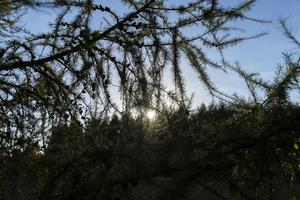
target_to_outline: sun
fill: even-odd
[[[155,119],[156,115],[156,111],[154,110],[148,110],[146,113],[146,117],[150,120],[151,120]]]

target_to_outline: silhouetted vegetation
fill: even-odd
[[[248,39],[253,39],[265,33],[249,36],[236,36],[236,28],[229,26],[238,20],[248,20],[263,24],[268,21],[248,17],[246,13],[256,0],[243,1],[238,5],[226,7],[219,0],[197,0],[171,5],[162,0],[137,1],[123,0],[118,3],[126,8],[124,13],[90,0],[81,1],[61,0],[46,1],[26,0],[5,0],[0,2],[0,193],[0,199],[105,199],[109,200],[160,199],[300,199],[300,134],[300,106],[289,98],[291,93],[299,92],[299,57],[284,54],[284,63],[278,66],[273,81],[265,81],[256,74],[248,72],[237,64],[233,65],[224,58],[223,49]],[[207,67],[225,71],[229,70],[239,74],[245,81],[250,94],[248,99],[224,94],[214,85],[207,73]],[[182,73],[181,59],[186,59],[198,75],[199,79],[216,101],[193,110],[190,98],[187,94]],[[50,25],[49,33],[32,33],[21,26],[20,20],[28,9],[54,9],[58,12],[55,22]],[[163,78],[169,67],[173,76],[174,90],[168,90]],[[288,28],[285,21],[280,22],[287,37],[298,47],[300,43]],[[220,60],[209,58],[205,52],[206,48],[217,50]],[[100,28],[93,24],[93,19],[99,11],[103,23]],[[187,33],[191,26],[200,31],[195,35]],[[112,93],[115,86],[120,94]]]
[[[253,111],[241,111],[238,105],[224,105],[204,107],[192,113],[183,108],[158,114],[157,118],[150,123],[141,123],[144,119],[136,119],[130,116],[116,117],[90,120],[85,130],[75,123],[54,127],[48,146],[44,153],[36,151],[34,147],[26,146],[24,151],[14,151],[10,157],[2,161],[1,180],[5,183],[3,193],[4,198],[20,199],[24,196],[31,199],[35,194],[37,199],[175,199],[184,196],[192,199],[206,196],[206,199],[283,199],[290,196],[298,198],[299,180],[299,127],[300,107],[290,104],[288,105],[263,108],[252,107]]]

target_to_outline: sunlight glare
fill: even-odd
[[[146,115],[148,119],[153,120],[156,116],[156,111],[154,110],[148,110],[146,114]]]

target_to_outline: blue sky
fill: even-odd
[[[267,32],[268,34],[260,38],[243,42],[236,46],[226,49],[225,54],[227,59],[232,62],[238,61],[242,67],[248,71],[254,71],[260,73],[262,77],[271,81],[276,65],[282,62],[282,52],[292,52],[299,53],[299,49],[296,49],[294,45],[284,36],[279,24],[278,23],[278,19],[283,18],[287,20],[288,24],[293,30],[296,36],[300,36],[297,32],[297,29],[300,28],[300,24],[298,21],[300,18],[300,0],[257,0],[256,4],[248,14],[250,16],[274,21],[272,23],[266,24],[262,24],[246,21],[237,23],[237,26],[244,28],[245,32],[244,34],[249,35],[262,32]],[[242,80],[232,73],[226,74],[211,70],[210,73],[212,79],[221,90],[229,94],[235,93],[243,95],[248,93]],[[190,94],[194,92],[194,103],[196,106],[201,104],[202,102],[207,103],[211,101],[211,99],[208,94],[199,81],[195,73],[188,65],[185,61],[182,61],[187,89]],[[47,32],[48,28],[48,22],[52,20],[55,15],[55,11],[48,10],[48,11],[31,12],[24,18],[23,22],[27,28],[35,32]],[[115,10],[119,10],[121,8],[119,0],[99,0],[101,3],[109,5]],[[241,2],[241,0],[223,0],[222,3],[231,5]],[[182,0],[170,0],[169,3],[175,3],[182,2]],[[208,52],[211,57],[217,56],[212,52]],[[172,86],[172,82],[168,81],[167,85]]]
[[[300,26],[299,20],[300,18],[300,0],[257,0],[256,4],[248,14],[248,16],[260,18],[273,21],[269,24],[262,24],[251,22],[245,22],[238,23],[238,26],[244,28],[246,36],[248,33],[249,35],[262,32],[267,32],[267,35],[257,39],[245,41],[235,46],[229,48],[225,50],[225,55],[228,60],[232,62],[238,61],[243,69],[245,69],[249,72],[259,72],[263,78],[267,80],[272,80],[275,69],[278,64],[283,62],[282,52],[286,52],[299,53],[299,50],[285,37],[281,28],[278,22],[279,19],[286,19],[289,27],[292,29],[296,36],[300,36],[297,30]],[[247,96],[248,92],[244,83],[238,76],[231,73],[226,74],[211,70],[210,74],[216,85],[223,91],[228,94],[236,93],[243,96]],[[204,91],[192,70],[187,70],[186,75],[188,78],[187,85],[188,91],[194,91],[194,102],[197,106],[203,101],[207,104],[211,99],[205,90]],[[234,0],[230,1],[226,0],[226,3],[235,3],[241,1]],[[293,98],[297,97],[294,93]],[[210,57],[214,57],[213,53]]]

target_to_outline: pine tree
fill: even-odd
[[[175,100],[184,104],[187,99],[185,92],[180,60],[186,57],[199,76],[200,80],[213,95],[219,93],[207,74],[207,69],[211,67],[224,70],[225,66],[221,63],[208,57],[203,48],[214,48],[221,52],[226,47],[235,44],[248,38],[254,38],[260,36],[241,37],[229,36],[234,30],[229,27],[230,23],[237,20],[254,20],[245,14],[256,1],[248,0],[230,7],[225,7],[217,0],[196,0],[188,2],[177,3],[173,5],[161,0],[137,1],[124,1],[117,3],[129,9],[122,14],[114,8],[95,3],[91,0],[81,1],[74,0],[58,1],[51,0],[46,2],[34,0],[13,1],[5,0],[0,5],[2,10],[0,28],[1,37],[0,54],[1,107],[0,112],[3,130],[13,132],[12,138],[44,138],[45,131],[54,123],[69,122],[75,120],[83,121],[100,113],[108,113],[112,108],[122,112],[128,112],[134,107],[139,107],[142,112],[146,108],[160,106],[162,94],[166,91],[163,81],[163,73],[170,64],[173,70],[173,78],[176,86],[175,92],[180,97]],[[34,33],[19,27],[18,21],[27,10],[56,8],[60,12],[51,26],[48,33]],[[123,109],[118,108],[115,99],[111,92],[113,87],[118,87],[123,104]],[[97,13],[106,17],[101,19],[102,27],[93,26],[94,22],[93,15],[98,17]],[[195,35],[188,34],[184,31],[191,28],[195,29]]]

